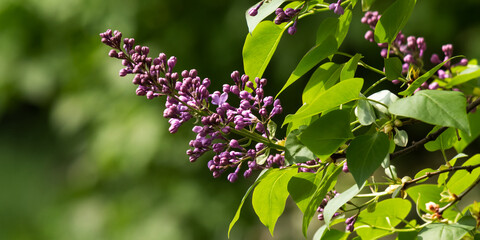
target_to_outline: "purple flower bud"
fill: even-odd
[[[348,224],[346,227],[346,231],[353,232],[354,230],[354,224]]]
[[[228,174],[228,178],[227,176],[228,181],[232,182],[232,183],[236,181],[237,181],[238,177],[237,173],[235,172]]]
[[[239,93],[239,97],[242,99],[250,100],[252,98],[251,94],[247,91],[244,90]]]
[[[119,72],[119,76],[122,77],[126,76],[129,72],[128,70],[124,68],[125,69],[121,69]]]
[[[280,13],[284,13],[284,12],[282,8],[278,8],[275,10],[275,14],[278,15],[282,14]]]
[[[261,79],[260,80],[260,84],[259,85],[263,87],[265,87],[267,83],[267,79],[263,78]]]
[[[291,8],[287,8],[285,11],[285,13],[288,17],[292,17],[296,15],[297,11],[296,13],[295,9]]]
[[[289,35],[294,35],[296,32],[297,31],[296,26],[297,21],[295,21],[293,25],[289,27],[287,31]]]
[[[417,92],[423,90],[421,88],[417,88],[414,92],[414,94],[417,93]]]
[[[402,74],[407,74],[409,69],[409,64],[408,63],[404,63],[402,66]]]
[[[192,131],[196,133],[200,133],[203,129],[203,127],[199,126],[194,126],[192,130]]]
[[[423,82],[425,83],[422,83],[420,87],[424,89],[428,88],[428,82]]]
[[[342,170],[344,173],[348,173],[349,171],[346,160],[342,168]]]
[[[272,104],[274,100],[272,96],[268,96],[264,98],[263,101],[265,106],[268,106]]]
[[[265,126],[260,122],[258,122],[255,129],[257,129],[255,130],[263,134],[264,132],[265,134]]]
[[[430,59],[430,61],[434,64],[440,64],[442,62],[437,54],[433,54]]]
[[[384,48],[382,48],[380,53],[381,57],[386,58],[387,58],[388,49]]]
[[[169,72],[171,72],[175,66],[177,62],[177,58],[173,56],[169,58],[167,62],[168,68],[169,68]]]
[[[110,50],[108,55],[113,58],[117,58],[118,56],[118,54],[116,50],[112,49],[113,50]]]
[[[249,10],[249,15],[252,16],[256,16],[258,13],[258,9],[263,5],[263,1],[261,1],[256,7]]]
[[[368,30],[365,34],[364,37],[367,41],[374,42],[374,32],[372,30]]]
[[[415,61],[413,56],[411,54],[407,54],[404,58],[404,60],[403,58],[404,62],[409,63],[414,63],[414,61]]]
[[[356,216],[353,216],[348,218],[345,220],[345,222],[347,225],[354,223],[356,219]]]
[[[343,0],[338,0],[338,2],[337,3],[333,3],[329,5],[329,8],[331,11],[332,9],[334,13],[339,15],[343,15],[344,14],[344,10],[342,6],[341,5],[341,1]]]
[[[146,46],[144,46],[141,48],[141,52],[145,55],[147,55],[149,52],[149,48]]]
[[[400,83],[400,80],[396,79],[391,81],[393,82],[392,83],[396,85]]]
[[[243,84],[244,84],[249,81],[249,76],[245,74],[244,73],[241,77],[241,80]]]
[[[146,95],[147,99],[151,100],[152,99],[156,97],[155,93],[152,91],[148,91]]]
[[[250,89],[254,90],[254,86],[253,82],[249,81],[246,83],[246,87],[250,88]]]
[[[260,151],[265,148],[265,147],[264,143],[257,143],[255,146],[255,150],[258,151]]]
[[[236,95],[239,95],[240,91],[238,87],[239,86],[234,85],[230,87],[230,92],[231,92]]]
[[[246,178],[250,177],[252,173],[252,169],[250,168],[248,169],[244,172],[244,177]]]
[[[255,6],[255,8],[250,9],[248,13],[249,13],[250,17],[251,15],[252,17],[257,15],[258,14],[258,10]]]
[[[468,59],[464,58],[462,58],[458,64],[459,65],[463,66],[467,66],[468,64]]]
[[[438,82],[435,82],[431,83],[428,87],[428,89],[433,90],[437,89],[439,86]]]
[[[168,122],[169,122],[171,126],[169,128],[169,132],[173,134],[174,133],[176,133],[181,125],[181,121],[180,120],[175,118],[171,118]]]
[[[427,47],[425,41],[423,37],[419,37],[418,39],[417,37],[417,46],[419,50],[419,56],[422,57],[424,52],[425,51]]]
[[[416,49],[416,38],[413,36],[409,36],[407,39],[407,46],[411,49]]]
[[[317,216],[318,220],[323,221],[324,220],[324,216],[323,213],[321,213]]]
[[[453,45],[451,44],[447,44],[442,46],[442,50],[444,53],[446,57],[450,58],[452,56],[453,52]]]
[[[241,147],[239,143],[236,139],[232,139],[229,144],[230,147],[239,149],[243,149],[243,147]]]

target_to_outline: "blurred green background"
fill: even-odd
[[[191,164],[185,154],[189,139],[194,137],[189,124],[174,135],[168,134],[168,123],[162,116],[163,100],[152,101],[136,96],[130,78],[119,78],[120,61],[107,57],[108,48],[101,43],[98,34],[108,28],[121,30],[125,37],[135,37],[138,44],[149,45],[153,56],[161,51],[178,57],[177,70],[195,68],[199,70],[200,76],[212,78],[214,88],[228,81],[231,71],[242,68],[241,50],[247,31],[243,12],[256,1],[187,0],[145,0],[141,1],[111,0],[1,0],[0,8],[0,239],[225,239],[228,225],[252,179],[229,183],[225,176],[214,180],[206,167],[207,157]],[[454,43],[456,54],[463,54],[470,58],[480,58],[480,2],[473,0],[459,2],[443,0],[421,0],[404,32],[408,35],[425,36],[428,46],[427,56],[440,51],[442,43]],[[296,36],[285,36],[265,75],[269,80],[269,95],[278,91],[305,52],[313,45],[315,26],[328,14],[311,17],[300,23]],[[381,68],[380,48],[362,39],[367,27],[359,23],[360,11],[356,11],[356,16],[342,50],[350,53],[361,52],[368,63]],[[250,204],[245,204],[240,221],[233,230],[232,239],[272,239],[255,216]],[[300,239],[300,212],[290,203],[277,226],[276,239]],[[401,175],[412,174],[411,163],[428,165],[441,159],[439,154],[434,154],[437,160],[430,160],[425,152],[419,151],[395,162]],[[303,79],[282,94],[281,99],[285,104],[285,113],[292,113],[301,104],[298,90],[308,79]],[[431,129],[421,126],[415,129],[419,138]],[[466,150],[472,154],[480,149],[478,141]],[[479,199],[478,192],[469,199]],[[369,80],[374,81],[379,77],[372,75]]]

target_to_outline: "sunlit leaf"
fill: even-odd
[[[320,113],[351,101],[358,98],[361,89],[363,85],[363,79],[357,78],[342,81],[338,83],[324,92],[320,94],[313,100],[311,104],[307,104],[303,106],[294,115],[290,115],[285,118],[283,125],[298,119],[303,119]]]
[[[291,178],[297,173],[297,169],[293,168],[286,169],[273,169],[266,173],[261,182],[259,182],[254,190],[252,197],[252,204],[255,212],[261,221],[269,230],[273,237],[274,228],[277,220],[284,211],[286,200],[289,194],[287,190],[287,185]]]
[[[392,114],[413,118],[421,121],[435,125],[452,127],[457,128],[469,134],[470,130],[469,124],[466,111],[466,101],[465,97],[462,93],[454,91],[423,90],[416,93],[415,95],[401,99],[390,105],[389,110]]]
[[[347,164],[358,186],[360,186],[364,183],[367,178],[371,176],[374,172],[381,164],[387,154],[388,154],[390,145],[389,140],[387,135],[382,132],[377,132],[372,135],[361,135],[352,140],[349,147],[347,149]]]
[[[397,35],[407,22],[411,14],[416,3],[416,0],[398,0],[391,4],[387,9],[382,15],[375,28],[375,41],[378,43],[392,43],[395,39]]]

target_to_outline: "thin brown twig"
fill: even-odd
[[[422,176],[411,180],[404,183],[402,188],[406,190],[407,186],[427,178],[441,174],[447,172],[451,172],[461,170],[465,170],[469,172],[471,172],[475,169],[480,167],[480,164],[475,164],[477,165],[461,166],[452,167],[445,169],[432,172],[426,172],[425,175]]]

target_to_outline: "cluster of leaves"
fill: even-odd
[[[349,30],[354,8],[358,7],[367,12],[374,0],[347,0],[340,4],[346,9],[342,16],[325,18],[318,27],[315,45],[305,54],[278,93],[277,97],[289,86],[315,68],[302,94],[302,106],[293,114],[286,116],[282,126],[287,126],[285,161],[289,164],[286,168],[264,170],[246,193],[230,225],[230,230],[239,218],[241,209],[248,196],[252,192],[252,205],[261,222],[273,233],[277,220],[284,211],[286,200],[290,195],[303,214],[302,230],[305,237],[310,223],[318,207],[329,193],[335,189],[341,169],[345,163],[356,182],[353,186],[328,202],[323,211],[325,224],[315,233],[313,239],[346,239],[351,233],[331,226],[344,223],[349,218],[355,219],[354,230],[358,239],[375,239],[396,233],[400,239],[479,239],[480,207],[476,202],[462,209],[457,208],[458,202],[480,182],[480,154],[469,157],[461,152],[480,135],[480,113],[474,111],[480,103],[478,99],[480,85],[473,80],[480,76],[480,68],[473,59],[467,66],[452,67],[453,76],[442,81],[442,89],[413,92],[426,81],[437,80],[434,75],[449,59],[430,69],[420,69],[421,76],[402,76],[402,61],[394,56],[386,57],[384,71],[376,69],[363,62],[361,54],[349,55],[338,51]],[[284,33],[294,22],[289,22],[278,25],[266,18],[282,5],[284,9],[303,7],[298,19],[311,15],[329,11],[328,4],[320,0],[298,1],[272,0],[263,2],[255,17],[245,13],[250,33],[246,37],[243,52],[245,73],[253,78],[262,76],[272,57]],[[396,0],[383,12],[375,31],[375,42],[391,45],[407,22],[416,4],[416,0]],[[441,150],[446,164],[421,170],[413,177],[399,177],[390,160],[423,146],[430,152]],[[420,141],[409,144],[407,131],[402,129],[406,124],[425,123],[435,126],[431,132]],[[404,83],[398,93],[382,90],[365,97],[378,83],[400,79]],[[356,76],[357,66],[361,66],[380,75],[379,80],[369,86],[364,86],[364,79]],[[297,171],[305,161],[320,158],[321,163],[310,167],[318,170],[314,173]],[[372,176],[378,168],[385,168],[384,182],[376,181]],[[421,222],[405,219],[414,207]],[[451,159],[447,158],[445,151],[453,147],[459,154]],[[334,56],[349,57],[348,61],[341,63],[332,60]],[[422,182],[437,177],[437,184]],[[463,164],[457,164],[457,159],[468,158]],[[451,91],[457,87],[462,91]],[[339,216],[333,217],[338,212]]]

